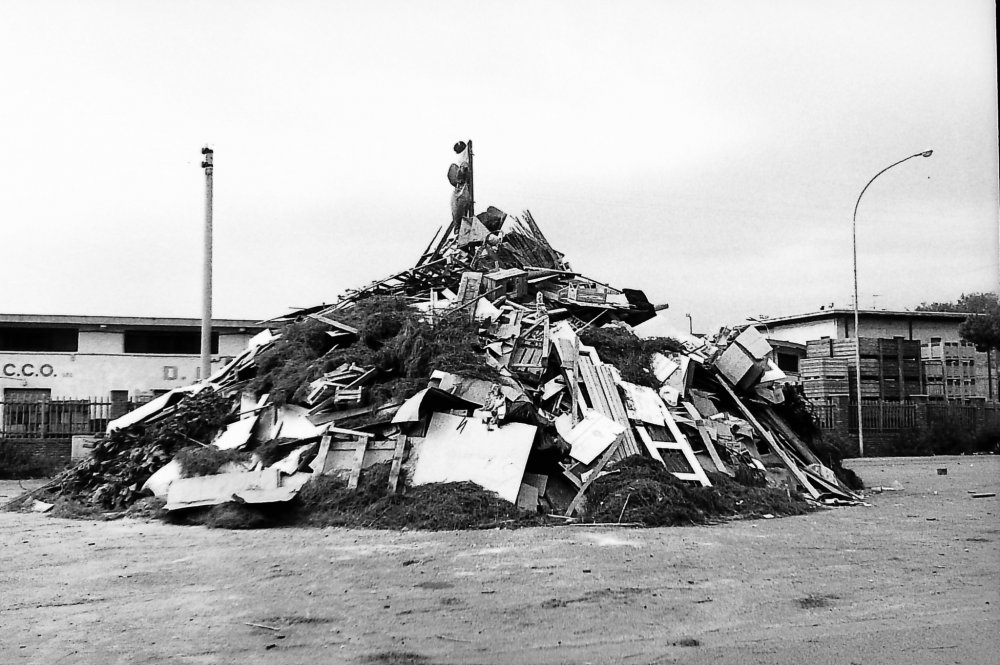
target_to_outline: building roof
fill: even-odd
[[[905,311],[874,310],[859,310],[859,317],[874,317],[909,319],[954,320],[965,320],[971,313],[949,312]],[[776,324],[797,323],[834,318],[845,315],[853,316],[854,312],[853,308],[832,308],[809,313],[763,319],[760,323],[770,327]]]
[[[64,327],[122,328],[184,328],[201,327],[201,318],[143,317],[69,315],[7,314],[0,313],[0,325],[38,325]],[[264,328],[258,320],[222,319],[213,319],[212,324],[213,330],[219,331],[224,330],[235,332],[255,332]]]

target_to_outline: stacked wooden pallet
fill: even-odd
[[[904,401],[911,395],[923,393],[923,385],[920,358],[920,341],[897,338],[861,338],[859,347],[857,339],[821,339],[807,342],[807,356],[800,369],[806,394],[812,398],[824,398],[847,394],[853,399],[857,398],[857,365],[856,354],[860,355],[861,399],[875,399],[891,401]]]
[[[805,358],[800,361],[799,371],[804,391],[807,397],[811,399],[823,399],[837,395],[846,395],[850,394],[848,367],[847,360],[838,358]]]

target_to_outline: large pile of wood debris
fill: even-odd
[[[462,197],[468,148],[458,144],[459,162],[449,174],[457,194],[452,223],[438,233],[413,267],[341,296],[335,304],[314,307],[272,320],[241,355],[203,383],[171,392],[112,422],[92,456],[50,483],[47,496],[62,495],[109,509],[121,509],[150,494],[163,498],[169,513],[225,504],[289,506],[304,487],[337,481],[353,492],[364,470],[383,464],[384,496],[398,496],[436,483],[471,483],[532,514],[608,518],[607,505],[585,512],[589,490],[599,478],[601,501],[616,494],[611,485],[619,462],[639,455],[650,463],[627,462],[616,473],[638,468],[628,482],[648,488],[649,479],[663,476],[697,488],[746,479],[816,503],[840,503],[860,500],[812,451],[806,432],[795,432],[785,417],[784,375],[771,360],[771,346],[752,326],[715,335],[640,339],[631,327],[654,317],[654,308],[641,291],[615,287],[577,272],[549,243],[528,211],[517,217],[491,207],[476,216]],[[660,489],[656,497],[690,495]]]

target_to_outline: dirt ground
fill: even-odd
[[[1000,646],[1000,498],[973,498],[970,491],[998,491],[1000,460],[997,456],[860,460],[851,464],[870,486],[895,486],[903,489],[869,496],[871,507],[844,507],[799,517],[736,522],[713,526],[643,530],[617,527],[567,527],[440,533],[289,529],[251,532],[230,532],[126,520],[99,523],[62,520],[35,514],[0,513],[0,664],[132,663],[382,663],[386,664],[557,663],[726,663],[849,664],[995,663]],[[20,492],[16,483],[0,482],[0,502]]]

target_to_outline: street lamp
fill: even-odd
[[[213,191],[214,151],[207,145],[201,149],[203,160],[201,165],[204,170],[206,178],[203,273],[203,288],[200,355],[200,376],[201,382],[206,382],[211,373],[211,339],[212,317],[212,243]]]
[[[854,329],[856,341],[854,357],[856,369],[857,407],[858,433],[859,445],[859,456],[864,457],[862,413],[861,375],[860,368],[860,341],[858,299],[857,254],[856,228],[858,207],[862,196],[875,179],[888,170],[910,159],[917,157],[930,157],[934,151],[928,150],[923,152],[911,155],[884,168],[873,176],[861,191],[856,202],[852,223],[853,280],[854,284]]]

